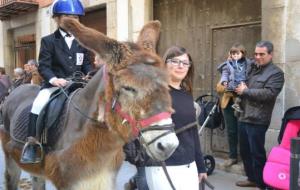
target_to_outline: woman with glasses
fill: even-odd
[[[175,130],[179,129],[190,123],[195,122],[196,118],[196,111],[193,100],[192,91],[194,68],[190,54],[183,47],[173,46],[167,50],[163,58],[170,77],[169,85],[170,89],[170,94],[172,98],[172,106],[175,112],[172,115],[172,119],[175,125]],[[200,145],[197,127],[194,127],[177,134],[179,141],[179,145],[170,158],[166,160],[167,170],[174,185],[177,190],[198,190],[200,181],[207,178],[207,176]],[[166,177],[162,167],[158,165],[153,166],[148,166],[145,168],[147,183],[150,190],[167,190],[172,189]]]

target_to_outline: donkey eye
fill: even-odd
[[[129,92],[136,93],[137,92],[134,88],[127,86],[123,86],[122,89],[124,89],[124,90]]]

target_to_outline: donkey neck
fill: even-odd
[[[88,83],[82,91],[81,90],[80,96],[88,102],[89,102],[93,103],[94,98],[98,98],[99,95],[101,95],[101,93],[104,93],[105,84],[105,80],[107,79],[104,78],[105,66],[102,66],[96,73]]]

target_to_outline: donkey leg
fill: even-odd
[[[5,161],[6,165],[5,172],[5,185],[7,190],[17,190],[18,188],[18,184],[20,177],[21,173],[21,169],[20,169],[15,161],[6,153],[5,154]]]
[[[32,176],[32,190],[45,190],[46,188],[46,184],[44,179],[40,177],[38,177]]]

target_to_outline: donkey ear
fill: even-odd
[[[158,42],[159,38],[161,25],[160,21],[156,20],[157,21],[152,21],[148,23],[145,25],[144,26],[141,31],[138,38],[137,43],[140,46],[144,49],[150,51],[154,53],[156,53],[156,46]]]
[[[61,21],[61,27],[72,34],[73,34],[76,39],[82,45],[88,49],[100,55],[101,58],[108,64],[110,68],[115,67],[113,68],[123,67],[128,63],[124,60],[128,60],[132,53],[126,44],[117,41],[106,36],[100,32],[90,28],[86,27],[77,20],[73,18],[67,17],[63,17]]]

